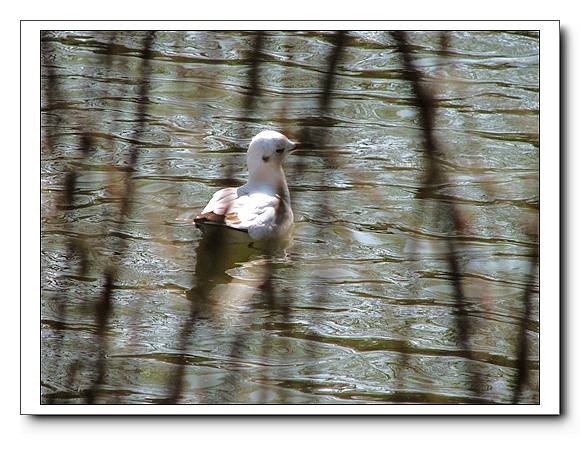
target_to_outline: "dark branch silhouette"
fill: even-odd
[[[453,199],[448,197],[445,205],[434,192],[437,185],[447,181],[440,164],[439,157],[440,151],[435,138],[434,126],[435,116],[435,98],[421,81],[422,76],[412,60],[412,51],[405,32],[397,31],[392,33],[396,41],[398,50],[403,58],[404,77],[412,84],[416,104],[418,109],[423,140],[423,145],[427,158],[427,174],[423,184],[423,190],[418,196],[424,198],[435,198],[438,202],[438,215],[442,220],[449,219],[452,229],[446,233],[447,251],[446,256],[448,263],[451,284],[454,292],[455,310],[455,323],[457,335],[457,344],[468,360],[473,360],[471,351],[470,338],[472,328],[467,308],[463,286],[463,275],[459,262],[456,237],[462,233],[463,221]],[[480,395],[482,387],[480,374],[470,361],[467,366],[470,378],[470,388],[475,394]]]

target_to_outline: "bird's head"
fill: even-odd
[[[254,136],[249,146],[247,153],[247,163],[250,174],[269,169],[280,168],[289,154],[296,148],[297,144],[291,141],[284,135],[275,131],[269,130],[265,130]]]

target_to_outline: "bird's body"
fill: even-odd
[[[253,240],[264,240],[283,237],[288,233],[293,223],[293,214],[290,203],[290,196],[282,166],[289,153],[295,148],[296,144],[289,140],[282,134],[272,131],[263,131],[253,138],[247,151],[247,162],[249,174],[248,181],[245,185],[237,188],[227,188],[217,191],[206,206],[193,222],[201,229],[205,230],[210,227],[229,228],[245,233]]]

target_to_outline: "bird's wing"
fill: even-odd
[[[225,215],[238,196],[236,188],[225,188],[216,192],[203,210],[202,209],[201,215],[212,213],[222,216]]]
[[[267,238],[278,232],[283,231],[292,224],[293,216],[291,209],[287,203],[278,196],[261,193],[242,194],[238,196],[237,188],[227,188],[216,192],[207,205],[195,219],[195,223],[226,226],[235,229],[245,231],[255,240],[259,240]]]
[[[283,225],[292,223],[292,213],[288,206],[279,196],[275,196],[262,193],[252,193],[243,195],[236,199],[226,214],[224,219],[225,224],[233,228],[247,230],[250,236],[254,239],[259,240],[267,238],[276,233],[275,230],[284,230]]]
[[[228,226],[225,221],[226,213],[232,208],[234,203],[238,196],[238,192],[236,188],[226,188],[216,192],[201,213],[196,216],[194,220],[195,224],[199,227],[206,225]]]

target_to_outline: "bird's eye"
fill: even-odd
[[[284,152],[284,148],[279,148],[281,149],[277,149],[276,152],[276,153],[280,153]]]

